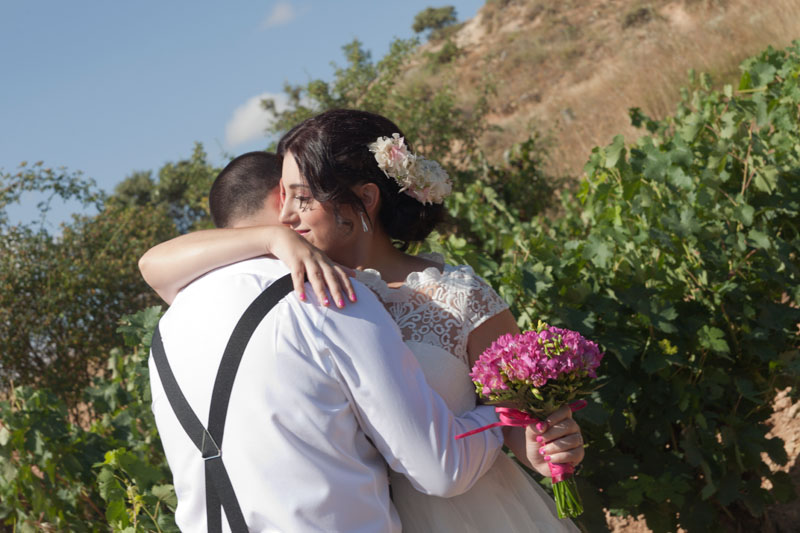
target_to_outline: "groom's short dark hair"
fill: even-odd
[[[264,207],[265,198],[278,186],[281,176],[282,158],[274,153],[258,151],[243,154],[231,160],[215,179],[209,194],[209,209],[215,227],[230,227],[238,219],[251,216]]]

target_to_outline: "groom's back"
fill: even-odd
[[[303,304],[292,293],[279,303],[258,326],[245,352],[232,389],[222,448],[223,459],[250,531],[293,531],[313,529],[346,530],[350,528],[339,511],[350,506],[359,507],[362,498],[369,502],[363,507],[368,514],[376,499],[388,501],[382,459],[362,434],[341,383],[336,378],[335,365],[316,341],[329,311],[312,304]],[[219,269],[197,280],[181,292],[161,321],[160,329],[166,353],[178,383],[201,422],[207,424],[210,398],[219,362],[232,330],[246,308],[269,285],[288,271],[280,262],[267,259],[254,259]],[[204,466],[200,453],[180,426],[166,398],[152,359],[150,366],[153,397],[153,409],[172,472],[179,503],[176,520],[183,531],[206,531]],[[358,516],[359,523],[388,526],[396,519],[384,516]],[[348,487],[334,478],[347,471]],[[335,483],[343,493],[336,498]]]

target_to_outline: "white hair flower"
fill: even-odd
[[[387,177],[393,178],[401,187],[400,191],[408,194],[424,204],[433,203],[442,203],[445,197],[452,192],[452,183],[445,170],[436,162],[410,153],[402,137],[397,132],[390,137],[380,137],[374,142],[368,145],[369,150],[374,154],[379,167]]]

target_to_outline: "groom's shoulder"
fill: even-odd
[[[205,310],[212,308],[234,310],[247,305],[265,289],[276,280],[288,273],[287,267],[277,260],[265,258],[256,258],[232,264],[213,270],[190,283],[179,292],[170,307],[168,314],[172,315],[190,313],[194,310]]]
[[[213,290],[219,287],[228,290],[235,287],[252,285],[261,291],[274,281],[289,272],[287,267],[278,260],[262,257],[237,262],[215,269],[198,278],[182,289],[178,296],[191,294]]]
[[[287,267],[277,260],[264,258],[257,258],[225,266],[210,272],[195,280],[180,291],[161,320],[162,333],[172,333],[185,330],[201,331],[205,329],[227,331],[231,330],[248,306],[270,285],[288,272]]]

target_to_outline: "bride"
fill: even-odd
[[[320,251],[336,262],[358,270],[355,277],[374,291],[392,316],[420,364],[430,385],[443,397],[455,414],[471,409],[477,400],[468,372],[477,358],[499,335],[520,331],[504,300],[467,266],[446,265],[440,256],[415,256],[404,253],[410,242],[424,240],[444,215],[443,199],[450,191],[450,181],[439,165],[414,154],[396,125],[380,115],[354,110],[332,110],[306,120],[288,132],[280,141],[277,152],[283,157],[280,222],[293,231],[276,226],[210,230],[179,237],[150,249],[139,263],[144,278],[160,295],[171,295],[194,278],[227,263],[271,252],[286,262],[295,276],[295,288],[303,294],[302,274],[306,271],[320,302],[327,305],[323,287],[326,283],[337,306],[344,306],[341,289],[353,295],[347,271],[330,262]],[[552,498],[509,457],[501,454],[491,469],[466,493],[449,499],[420,494],[405,477],[391,472],[392,495],[405,531],[422,532],[537,532],[578,531],[571,521],[557,519]],[[525,466],[549,477],[548,462],[577,463],[583,459],[582,437],[566,405],[536,427],[504,429],[505,442]],[[530,452],[525,454],[525,440],[535,440]],[[297,241],[300,234],[313,247]]]

